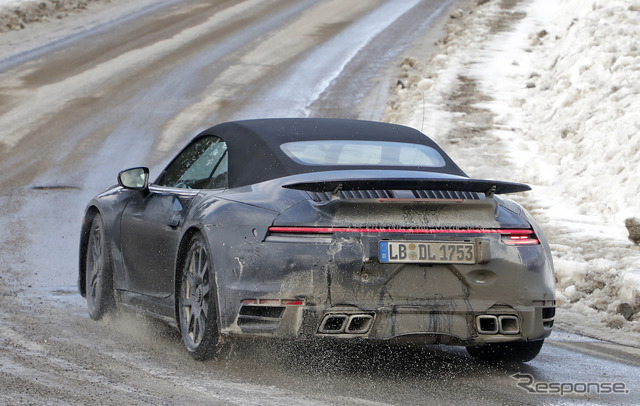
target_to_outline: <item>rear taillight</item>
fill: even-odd
[[[478,236],[489,234],[500,234],[504,243],[508,245],[535,245],[540,243],[534,231],[530,229],[490,229],[486,228],[472,229],[442,228],[382,228],[340,227],[297,227],[293,226],[287,227],[273,226],[269,228],[269,233],[302,234],[313,235],[322,234],[347,233],[376,234],[392,233],[393,234],[428,234],[432,235],[453,234],[459,235],[461,234]]]
[[[508,232],[501,233],[502,237],[502,241],[507,245],[517,246],[530,245],[537,245],[541,243],[533,230],[502,230]]]

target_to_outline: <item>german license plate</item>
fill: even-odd
[[[401,242],[395,241],[380,241],[379,246],[379,259],[381,263],[428,263],[475,264],[476,260],[475,243],[450,242],[427,242],[405,241]]]

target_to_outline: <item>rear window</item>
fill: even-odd
[[[378,141],[365,141],[323,140],[321,141],[305,141],[285,143],[280,146],[283,152],[296,163],[312,166],[378,166],[445,167],[445,161],[439,152],[429,146],[409,143]]]

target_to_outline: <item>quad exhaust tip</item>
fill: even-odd
[[[373,316],[369,314],[327,314],[323,319],[318,330],[319,333],[326,334],[366,334],[371,328],[373,321]]]
[[[477,331],[481,334],[498,334],[511,335],[517,334],[520,332],[519,327],[519,321],[517,317],[513,315],[478,315],[476,318],[476,325]]]
[[[513,334],[517,334],[520,332],[519,327],[519,322],[517,316],[507,315],[502,315],[498,317],[499,329],[500,334],[507,334],[505,335]]]

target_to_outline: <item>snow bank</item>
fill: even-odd
[[[532,183],[534,191],[516,199],[528,208],[542,225],[550,239],[556,267],[560,325],[592,336],[640,345],[640,247],[629,242],[624,224],[628,217],[640,218],[640,47],[640,1],[528,0],[511,7],[512,2],[492,0],[487,2],[474,1],[466,10],[454,12],[437,54],[431,58],[409,58],[403,63],[396,92],[385,114],[385,120],[407,124],[422,130],[445,145],[454,158],[472,158],[460,164],[473,176],[490,176]],[[460,128],[474,129],[473,135],[491,143],[494,155],[485,160],[468,140],[452,141],[452,134]],[[458,98],[472,99],[461,106]]]
[[[53,18],[62,18],[70,12],[87,9],[88,3],[100,1],[110,1],[108,0],[0,0],[0,32],[23,29],[27,24],[35,22],[47,20]]]
[[[511,97],[512,102],[519,103],[530,119],[522,126],[522,133],[537,136],[538,153],[557,170],[563,197],[575,202],[579,213],[602,217],[610,223],[622,225],[626,218],[640,215],[640,106],[640,47],[637,40],[640,36],[640,2],[618,1],[539,0],[527,8],[527,14],[540,21],[539,17],[549,22],[543,26],[533,27],[527,38],[524,31],[520,38],[528,40],[529,46],[520,51],[534,54],[527,72],[523,69],[517,82],[522,83],[523,75],[527,76],[526,89],[522,89]],[[539,157],[534,156],[522,164],[523,178],[536,178],[535,166],[527,164]]]
[[[542,186],[536,196],[546,208],[534,210],[548,217],[550,231],[558,234],[552,239],[558,278],[558,297],[561,304],[590,318],[580,324],[582,329],[599,330],[602,324],[612,329],[640,332],[640,252],[626,241],[625,219],[640,215],[640,49],[637,44],[640,31],[640,2],[624,1],[537,0],[528,3],[524,9],[527,16],[514,30],[496,38],[490,43],[475,73],[480,78],[484,92],[493,95],[494,102],[489,105],[496,115],[495,123],[516,129],[505,137],[529,153],[517,155],[513,162],[519,169],[519,179]],[[562,202],[564,206],[558,213],[552,211]]]
[[[33,1],[31,0],[0,0],[0,7],[7,7],[19,5],[21,3],[27,1]]]

